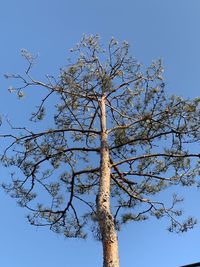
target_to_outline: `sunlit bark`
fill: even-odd
[[[111,173],[110,168],[109,149],[107,141],[106,117],[105,100],[104,96],[100,102],[101,112],[101,126],[102,130],[101,139],[101,165],[100,163],[101,168],[100,179],[98,199],[97,206],[97,210],[100,229],[102,240],[104,260],[103,267],[119,267],[118,244],[117,236],[115,228],[113,216],[110,209],[110,181]]]

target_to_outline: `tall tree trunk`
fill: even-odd
[[[101,137],[101,167],[100,180],[98,197],[97,202],[97,209],[99,225],[102,239],[103,251],[103,267],[119,267],[118,244],[117,236],[115,228],[113,216],[110,209],[110,168],[109,149],[107,139],[108,138],[106,126],[106,109],[105,102],[106,100],[104,96],[100,101],[101,115],[101,128],[102,132]]]

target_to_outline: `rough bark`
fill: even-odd
[[[109,149],[107,141],[108,136],[106,126],[106,117],[105,98],[103,97],[100,103],[101,113],[101,128],[102,132],[101,137],[101,169],[99,189],[97,205],[97,209],[99,225],[102,239],[103,251],[103,267],[119,267],[118,244],[117,236],[115,228],[114,221],[111,211],[110,206],[110,166],[109,153]]]

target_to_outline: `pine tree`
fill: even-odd
[[[35,58],[25,50],[21,51],[29,64],[24,75],[14,74],[5,77],[17,79],[22,85],[17,88],[10,86],[9,91],[15,91],[21,99],[27,87],[39,87],[46,93],[36,110],[30,117],[34,125],[32,129],[27,127],[15,128],[11,126],[13,133],[2,134],[1,138],[11,139],[11,143],[2,153],[1,160],[5,167],[16,167],[16,173],[13,172],[10,183],[3,184],[4,189],[13,197],[17,199],[20,206],[27,208],[30,212],[28,219],[32,225],[46,225],[56,233],[61,233],[68,237],[85,238],[90,230],[103,243],[103,267],[119,267],[117,232],[125,222],[146,220],[150,216],[154,216],[159,219],[163,217],[169,217],[169,231],[182,232],[193,227],[197,221],[191,217],[185,221],[181,220],[182,211],[176,208],[181,199],[177,195],[173,195],[171,200],[160,197],[162,192],[173,186],[190,186],[196,184],[196,177],[199,171],[199,155],[193,151],[194,145],[200,141],[200,115],[199,106],[200,98],[190,100],[175,96],[167,97],[164,91],[163,68],[161,60],[153,62],[149,67],[145,68],[129,55],[129,46],[126,41],[120,44],[112,37],[106,50],[100,45],[99,36],[84,36],[72,51],[74,53],[67,67],[61,69],[59,77],[48,76],[44,83],[33,78],[31,72]],[[49,99],[56,104],[49,108]],[[38,131],[34,124],[42,121],[45,123],[39,123]],[[48,117],[49,123],[44,121]],[[53,118],[49,120],[51,113]],[[52,126],[48,128],[50,121]]]

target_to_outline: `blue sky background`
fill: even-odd
[[[69,50],[81,37],[83,33],[99,33],[104,44],[113,36],[120,41],[127,39],[131,45],[131,52],[139,61],[147,65],[154,59],[162,58],[165,66],[166,90],[171,94],[176,94],[188,97],[194,97],[199,96],[200,80],[200,0],[194,0],[103,0],[99,1],[93,0],[56,0],[36,0],[32,1],[18,0],[9,0],[0,2],[0,31],[1,35],[0,50],[0,113],[8,117],[14,122],[23,124],[26,113],[36,104],[37,92],[28,93],[24,100],[20,101],[14,96],[6,92],[10,82],[3,78],[3,74],[9,72],[20,72],[24,70],[25,65],[20,56],[20,49],[25,48],[34,53],[39,52],[39,61],[34,73],[41,78],[43,74],[56,74],[61,66],[66,65],[66,60],[70,55]],[[1,213],[0,228],[0,266],[9,267],[13,266],[18,267],[39,267],[70,266],[74,267],[83,266],[88,267],[101,266],[102,261],[101,250],[101,245],[97,242],[90,239],[86,241],[74,240],[67,240],[60,236],[56,235],[44,228],[35,228],[26,223],[25,218],[26,211],[17,207],[16,202],[0,191],[0,209]],[[121,267],[177,267],[184,264],[200,261],[199,245],[200,241],[200,226],[189,232],[182,235],[169,234],[166,230],[167,225],[165,221],[151,220],[147,222],[128,224],[119,235],[119,245],[121,261]],[[179,193],[186,196],[185,209],[188,214],[193,214],[200,220],[200,191],[193,189]],[[2,168],[0,178],[5,181],[8,176],[8,172]]]

